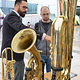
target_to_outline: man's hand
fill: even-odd
[[[47,35],[45,35],[45,40],[49,42],[51,42],[51,36]]]

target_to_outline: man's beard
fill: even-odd
[[[21,17],[25,17],[26,12],[27,11],[23,12],[20,10],[18,10],[18,12]]]

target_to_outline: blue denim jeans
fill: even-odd
[[[46,65],[46,72],[50,72],[51,70],[51,60],[49,56],[41,56],[42,60],[44,60],[44,61]]]

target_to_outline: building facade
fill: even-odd
[[[1,3],[0,8],[2,9],[3,13],[7,15],[8,14],[14,9],[14,1],[6,0],[0,0],[0,5]],[[28,3],[28,6],[29,8],[27,13],[30,14],[37,14],[37,4],[33,3]]]

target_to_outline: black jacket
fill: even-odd
[[[13,10],[10,14],[5,17],[3,21],[3,25],[2,38],[2,44],[1,51],[2,53],[3,49],[8,48],[6,47],[11,47],[11,42],[13,38],[16,34],[18,32],[22,29],[29,28],[23,24],[19,16],[18,16]],[[24,54],[18,54],[14,52],[14,54],[13,55],[15,60],[18,61],[23,60]],[[8,51],[8,59],[10,59],[10,51]]]

